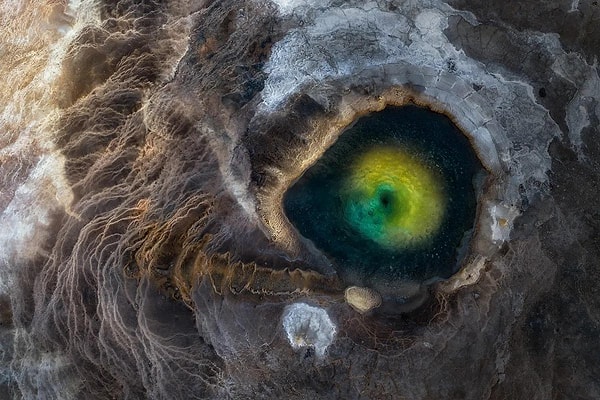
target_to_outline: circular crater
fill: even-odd
[[[361,286],[379,286],[383,283],[406,281],[421,283],[450,277],[458,268],[474,227],[477,207],[477,196],[474,181],[484,170],[466,137],[446,116],[414,105],[388,108],[360,118],[343,132],[332,146],[285,193],[283,203],[285,213],[293,226],[327,256],[342,279],[351,284]]]

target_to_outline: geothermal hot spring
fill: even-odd
[[[448,278],[457,270],[474,227],[477,201],[476,196],[475,179],[482,168],[467,139],[446,116],[415,106],[394,107],[363,117],[344,131],[340,137],[325,153],[286,193],[284,204],[286,214],[302,235],[309,239],[334,259],[339,273],[361,286],[367,286],[378,280],[411,280],[426,281],[433,278]]]
[[[555,400],[600,398],[600,211],[598,205],[600,181],[600,7],[597,1],[345,0],[3,0],[0,9],[0,399],[86,400],[259,399]]]

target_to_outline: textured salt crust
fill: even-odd
[[[297,12],[302,9],[310,8],[318,6],[325,7],[329,5],[330,1],[308,0],[274,0],[273,2],[278,6],[279,10],[282,15],[288,15],[292,13]]]
[[[0,226],[11,228],[0,230],[0,249],[2,249],[2,263],[10,264],[9,260],[14,259],[22,260],[36,255],[38,244],[44,241],[44,227],[50,223],[49,216],[54,207],[67,207],[72,197],[70,189],[62,174],[64,159],[54,153],[42,156],[42,157],[25,182],[18,187],[12,200],[0,215]],[[0,293],[7,292],[10,287],[12,269],[8,268],[0,277]]]
[[[547,143],[560,133],[557,126],[546,122],[547,111],[533,100],[531,86],[523,82],[508,80],[501,76],[488,74],[483,65],[465,56],[463,52],[456,50],[443,33],[447,25],[447,18],[456,12],[438,3],[430,2],[438,7],[419,12],[409,6],[403,8],[404,16],[375,9],[376,3],[369,3],[362,7],[336,8],[318,11],[312,23],[291,31],[274,46],[272,56],[264,68],[269,75],[262,93],[264,111],[270,111],[280,106],[289,96],[302,90],[309,90],[317,83],[321,85],[329,80],[364,76],[366,78],[378,76],[389,84],[402,85],[410,84],[422,87],[425,95],[445,106],[463,128],[472,135],[480,152],[491,169],[509,169],[515,180],[513,187],[530,179],[545,182],[550,160],[545,151]],[[532,152],[511,157],[511,146],[516,139],[539,144]],[[513,190],[508,201],[518,202],[517,192]],[[418,13],[412,21],[408,18],[414,11]],[[477,92],[472,85],[478,85],[483,88]]]
[[[501,243],[508,240],[513,224],[514,219],[521,213],[514,207],[507,207],[491,203],[487,206],[489,206],[492,219],[491,230],[491,238],[494,243]]]
[[[333,341],[337,331],[336,327],[325,310],[321,308],[308,305],[304,303],[295,303],[285,307],[282,324],[289,342],[292,347],[296,349],[310,347],[314,348],[316,355],[320,357],[324,356],[326,350]]]

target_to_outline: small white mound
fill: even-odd
[[[283,316],[283,327],[286,333],[291,346],[296,349],[310,347],[314,348],[315,352],[318,357],[323,357],[327,348],[333,341],[337,332],[336,327],[325,310],[321,308],[310,306],[304,303],[297,303],[289,305],[285,308]]]

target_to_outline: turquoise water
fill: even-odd
[[[388,107],[381,112],[361,118],[341,135],[337,141],[287,192],[284,198],[284,210],[289,219],[302,235],[310,240],[327,255],[342,276],[348,273],[361,277],[364,285],[373,280],[426,280],[433,277],[447,278],[457,271],[458,248],[465,234],[473,228],[476,210],[476,196],[472,179],[482,167],[468,141],[446,116],[416,106]]]

